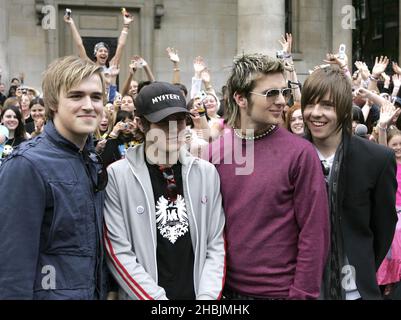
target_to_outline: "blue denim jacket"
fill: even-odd
[[[93,149],[90,138],[82,152],[74,144],[65,139],[56,131],[53,122],[49,121],[46,125],[43,134],[32,140],[22,144],[4,161],[0,169],[0,299],[101,299],[105,298],[105,275],[102,240],[103,208],[104,192],[94,192],[94,186],[97,182],[97,173],[101,166],[93,158],[88,156]]]

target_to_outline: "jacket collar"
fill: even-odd
[[[74,153],[78,153],[80,152],[80,148],[76,145],[62,136],[57,130],[52,120],[51,120],[46,123],[44,130],[46,136],[55,144],[65,150]],[[93,151],[93,140],[92,135],[89,135],[83,150]]]

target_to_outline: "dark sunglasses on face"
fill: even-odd
[[[265,94],[255,92],[251,92],[249,93],[261,96],[264,96],[267,100],[276,99],[280,94],[281,93],[286,101],[288,101],[292,96],[293,89],[292,88],[276,89],[273,88],[266,91]]]

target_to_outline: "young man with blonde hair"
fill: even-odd
[[[91,135],[96,129],[102,117],[104,98],[104,82],[100,67],[89,61],[73,57],[66,57],[57,60],[50,65],[44,75],[42,86],[48,121],[41,135],[17,148],[4,162],[0,168],[0,189],[13,191],[0,193],[0,252],[0,299],[31,299],[60,300],[69,299],[80,300],[104,298],[104,270],[103,266],[102,225],[103,190],[107,180],[95,155]],[[22,193],[28,187],[30,192]]]
[[[284,66],[280,61],[261,54],[247,54],[236,57],[228,83],[228,102],[226,113],[229,124],[235,129],[226,131],[225,135],[210,147],[217,153],[211,155],[220,176],[226,222],[227,258],[227,280],[224,294],[229,299],[316,299],[319,295],[322,274],[327,255],[329,231],[327,197],[321,165],[312,145],[307,141],[293,135],[283,128],[279,128],[283,110],[292,93],[284,77]],[[241,176],[238,169],[245,163],[238,163],[238,154],[251,147],[254,151],[246,158],[246,162],[253,163],[253,170]]]

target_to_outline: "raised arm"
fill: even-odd
[[[372,75],[369,77],[370,81],[368,87],[369,90],[373,90],[379,92],[378,85],[377,87],[377,83],[379,80],[381,75],[386,69],[389,63],[390,62],[388,58],[386,57],[381,56],[380,58],[376,57],[375,64],[372,70]]]
[[[124,47],[125,47],[128,35],[130,24],[134,21],[133,16],[124,9],[122,11],[124,23],[118,42],[118,44],[115,55],[113,58],[115,65],[119,65]]]
[[[211,77],[210,72],[206,67],[201,73],[201,78],[205,88],[206,92],[211,93],[217,96],[214,88],[211,83]]]
[[[178,55],[178,51],[176,49],[168,47],[166,50],[170,59],[170,60],[173,64],[173,78],[172,83],[174,84],[181,83],[180,73],[179,64],[180,60]]]
[[[328,53],[324,62],[330,64],[336,64],[342,69],[344,73],[351,82],[352,84],[352,76],[349,70],[348,65],[348,57],[345,53],[343,58],[339,58],[341,57],[337,54]]]
[[[381,144],[385,146],[387,146],[387,131],[390,125],[400,116],[401,110],[401,109],[396,109],[394,105],[390,102],[388,101],[382,105],[380,112],[380,117],[378,125],[379,139],[379,144]]]
[[[202,83],[201,73],[206,67],[206,65],[202,57],[198,56],[199,57],[196,57],[193,64],[194,66],[194,71],[195,73],[193,79],[192,77],[191,95],[191,99],[194,99],[197,94],[201,91]]]
[[[137,70],[143,68],[146,74],[149,81],[154,82],[155,80],[155,78],[148,63],[141,57],[139,56],[134,56],[132,59],[135,64]]]
[[[292,55],[292,52],[293,38],[291,33],[286,33],[285,37],[284,34],[279,42],[281,44],[283,53],[284,53],[284,61],[286,72],[286,79],[290,80],[290,82],[294,83],[298,83],[298,80]],[[301,90],[300,86],[297,86],[294,90],[294,100],[296,101],[300,101],[301,99]]]
[[[82,39],[75,25],[74,21],[71,16],[65,15],[64,17],[64,21],[69,25],[71,30],[73,39],[78,49],[78,54],[81,59],[89,59],[86,52]]]
[[[129,66],[129,74],[127,78],[124,83],[122,91],[122,96],[129,94],[130,88],[131,83],[137,70],[137,67],[134,58],[133,58]]]
[[[392,97],[397,97],[401,86],[401,75],[399,74],[395,74],[392,76],[393,86],[394,84],[392,95]]]

